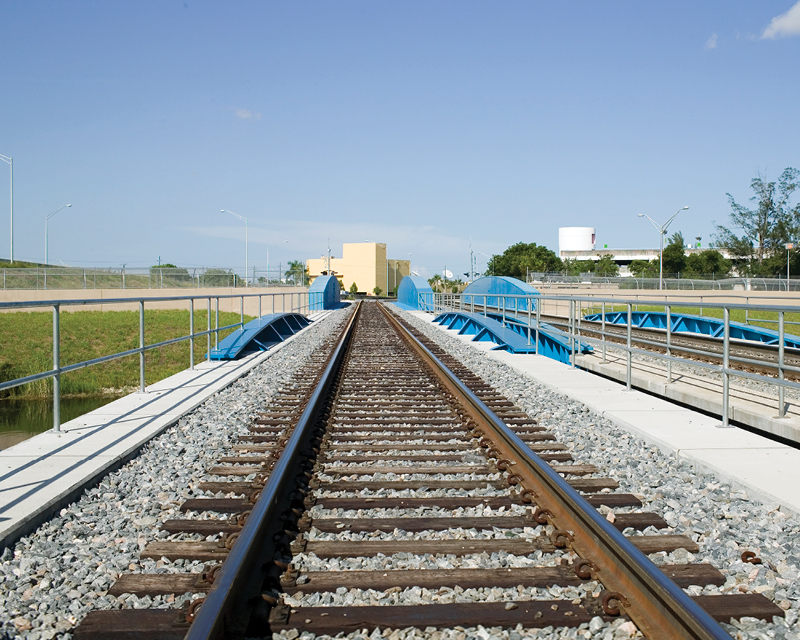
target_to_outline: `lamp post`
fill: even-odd
[[[269,252],[270,248],[273,248],[282,244],[288,243],[288,240],[284,240],[284,241],[268,246],[266,250],[266,264],[267,268],[266,275],[267,287],[269,284],[269,261],[270,263]],[[279,281],[280,279],[280,273],[279,275]]]
[[[246,217],[242,216],[231,211],[230,210],[222,209],[221,212],[227,212],[244,221],[245,223],[245,286],[248,286],[248,265],[249,267],[248,258],[248,221]]]
[[[45,268],[49,263],[49,249],[48,226],[48,220],[64,208],[67,208],[73,206],[70,204],[66,204],[46,216],[45,225]]]
[[[13,157],[10,157],[0,154],[0,159],[9,164],[10,168],[10,252],[9,259],[12,264],[14,260],[13,247]]]
[[[659,232],[660,236],[660,256],[659,260],[660,264],[659,287],[661,291],[663,287],[663,255],[664,237],[669,226],[681,210],[685,210],[689,209],[689,206],[685,206],[681,208],[670,218],[662,225],[658,225],[653,219],[645,214],[638,214],[638,217],[645,217],[650,221]]]
[[[487,268],[488,266],[490,259],[491,260],[492,256],[489,256],[489,255],[482,252],[477,251],[478,254],[483,255],[487,258],[489,259],[488,261],[487,259]],[[492,263],[492,276],[494,276],[494,263]]]

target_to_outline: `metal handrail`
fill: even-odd
[[[673,307],[696,309],[716,309],[722,310],[724,331],[722,339],[722,354],[673,344],[671,325],[667,327],[667,354],[635,348],[632,343],[632,311],[643,301],[639,299],[561,294],[556,295],[544,294],[477,293],[445,294],[435,293],[419,293],[418,305],[421,310],[437,312],[475,309],[476,302],[483,312],[503,313],[503,319],[513,317],[524,322],[526,318],[530,321],[530,313],[520,313],[520,300],[525,300],[527,306],[535,309],[538,324],[543,304],[562,302],[569,304],[569,316],[566,331],[571,345],[571,366],[575,367],[575,344],[582,341],[601,348],[604,363],[608,344],[623,351],[626,358],[626,388],[632,389],[632,355],[642,355],[667,362],[667,384],[673,381],[672,362],[687,362],[686,358],[675,356],[673,352],[722,358],[721,365],[692,360],[691,365],[719,373],[722,378],[722,426],[729,427],[730,413],[730,377],[735,376],[773,385],[778,389],[778,418],[786,417],[785,389],[789,388],[798,389],[800,384],[784,379],[787,372],[800,373],[800,368],[785,363],[785,325],[800,324],[786,320],[786,313],[800,314],[800,301],[793,304],[754,304],[749,302],[752,298],[746,297],[747,303],[725,302],[708,302],[709,297],[731,298],[731,294],[704,295],[702,301],[676,300],[674,296],[659,295],[664,300],[646,300],[649,306],[663,307],[668,315]],[[730,339],[730,313],[733,309],[745,311],[745,319],[751,323],[762,321],[748,316],[751,311],[761,311],[777,314],[778,332],[778,363],[772,364],[730,354],[730,346],[741,342]],[[603,309],[602,329],[591,328],[591,332],[601,338],[588,338],[580,331],[584,308],[598,308]],[[614,326],[626,329],[626,335],[606,331],[605,317],[608,305],[627,310],[627,323]],[[732,364],[753,364],[774,368],[777,378],[732,368]],[[637,338],[638,343],[664,348],[665,344]],[[623,338],[624,343],[611,343],[606,337]]]
[[[195,339],[206,336],[207,342],[206,360],[211,360],[211,335],[215,335],[215,346],[219,345],[219,332],[238,327],[242,331],[245,325],[244,314],[244,300],[258,298],[258,315],[261,316],[263,298],[271,298],[274,313],[276,297],[281,297],[281,310],[286,311],[286,296],[289,296],[289,310],[299,312],[308,311],[322,302],[322,292],[290,292],[286,293],[263,293],[214,295],[154,296],[115,298],[94,298],[63,300],[0,302],[0,312],[31,308],[52,307],[53,317],[53,368],[48,370],[0,383],[0,391],[53,377],[53,429],[57,432],[61,430],[60,403],[61,399],[60,378],[62,374],[114,360],[139,354],[140,359],[139,392],[145,393],[145,352],[190,340],[190,356],[189,369],[193,371],[195,364],[194,351]],[[139,304],[139,347],[63,366],[60,361],[60,319],[61,307],[72,306],[110,305],[115,304]],[[189,302],[190,320],[190,333],[153,344],[145,344],[145,304],[159,302]],[[240,321],[223,326],[219,324],[219,300],[240,298]],[[196,300],[205,300],[207,304],[207,326],[205,330],[195,331],[194,314]],[[215,301],[215,327],[211,327],[212,300]]]

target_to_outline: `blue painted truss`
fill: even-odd
[[[232,360],[247,354],[259,351],[265,351],[288,338],[310,324],[310,320],[300,313],[276,313],[262,316],[251,321],[244,325],[243,329],[235,331],[220,341],[218,347],[211,350],[211,360]]]
[[[705,335],[722,339],[724,332],[724,321],[715,318],[671,313],[671,332],[676,333],[691,333]],[[778,345],[780,337],[778,332],[763,328],[736,322],[729,322],[731,339],[754,341],[769,345]],[[666,331],[667,325],[666,312],[631,312],[631,322],[633,327],[658,329]],[[627,311],[605,313],[605,319],[607,323],[618,325],[627,325]],[[800,337],[784,334],[784,346],[794,348],[800,348]],[[602,322],[602,313],[586,315],[583,320],[598,322]]]
[[[488,317],[481,314],[459,311],[441,313],[433,321],[449,329],[456,330],[461,335],[473,335],[473,341],[483,341],[492,342],[496,345],[492,350],[505,350],[515,354],[536,352],[536,344],[538,340],[538,353],[566,364],[570,363],[570,344],[568,335],[560,330],[543,324],[540,331],[534,320],[531,325],[507,317],[504,324],[501,316],[492,314]],[[592,352],[592,347],[584,343],[576,344],[576,353]]]

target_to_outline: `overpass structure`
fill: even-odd
[[[604,248],[600,249],[580,250],[559,250],[559,258],[578,261],[592,260],[596,262],[608,255],[620,268],[620,275],[625,276],[631,273],[629,269],[631,263],[636,260],[649,261],[660,258],[660,249],[625,249]],[[712,248],[706,248],[690,247],[684,249],[685,255],[698,255]],[[720,253],[727,259],[731,259],[732,255],[727,248],[713,248]]]

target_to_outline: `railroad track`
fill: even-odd
[[[730,340],[730,367],[739,370],[777,378],[778,348],[772,345],[746,344],[738,340]],[[717,364],[722,364],[723,339],[707,336],[672,333],[670,347],[673,355],[680,355],[686,359]],[[658,329],[631,328],[632,344],[637,348],[662,354],[666,354],[666,332]],[[626,344],[626,327],[607,323],[605,329],[607,343]],[[601,339],[602,322],[581,320],[580,329],[582,337]],[[788,366],[800,367],[800,350],[785,347],[784,363]],[[542,321],[562,330],[568,331],[568,320],[559,316],[543,316]],[[785,379],[796,381],[800,380],[800,374],[790,371],[785,371]],[[736,358],[749,360],[751,362],[737,362]],[[705,354],[699,354],[695,352],[704,350]],[[759,360],[763,361],[764,365],[758,364]]]
[[[628,616],[648,638],[728,638],[716,621],[747,615],[770,620],[783,612],[760,594],[688,597],[680,587],[724,583],[722,574],[709,564],[653,566],[644,554],[683,548],[696,552],[696,543],[684,536],[641,533],[667,527],[660,515],[641,511],[641,502],[632,494],[614,492],[618,484],[592,465],[582,464],[533,418],[427,340],[407,334],[401,323],[374,303],[364,303],[357,309],[342,338],[287,384],[279,405],[271,407],[209,472],[209,479],[198,487],[209,495],[189,500],[180,508],[192,517],[164,522],[161,527],[177,535],[213,538],[152,542],[142,553],[156,559],[192,559],[209,563],[202,574],[123,574],[109,593],[120,595],[205,594],[186,610],[132,609],[92,612],[76,630],[74,638],[213,638],[256,637],[301,631],[332,635],[372,628],[569,627]]]

